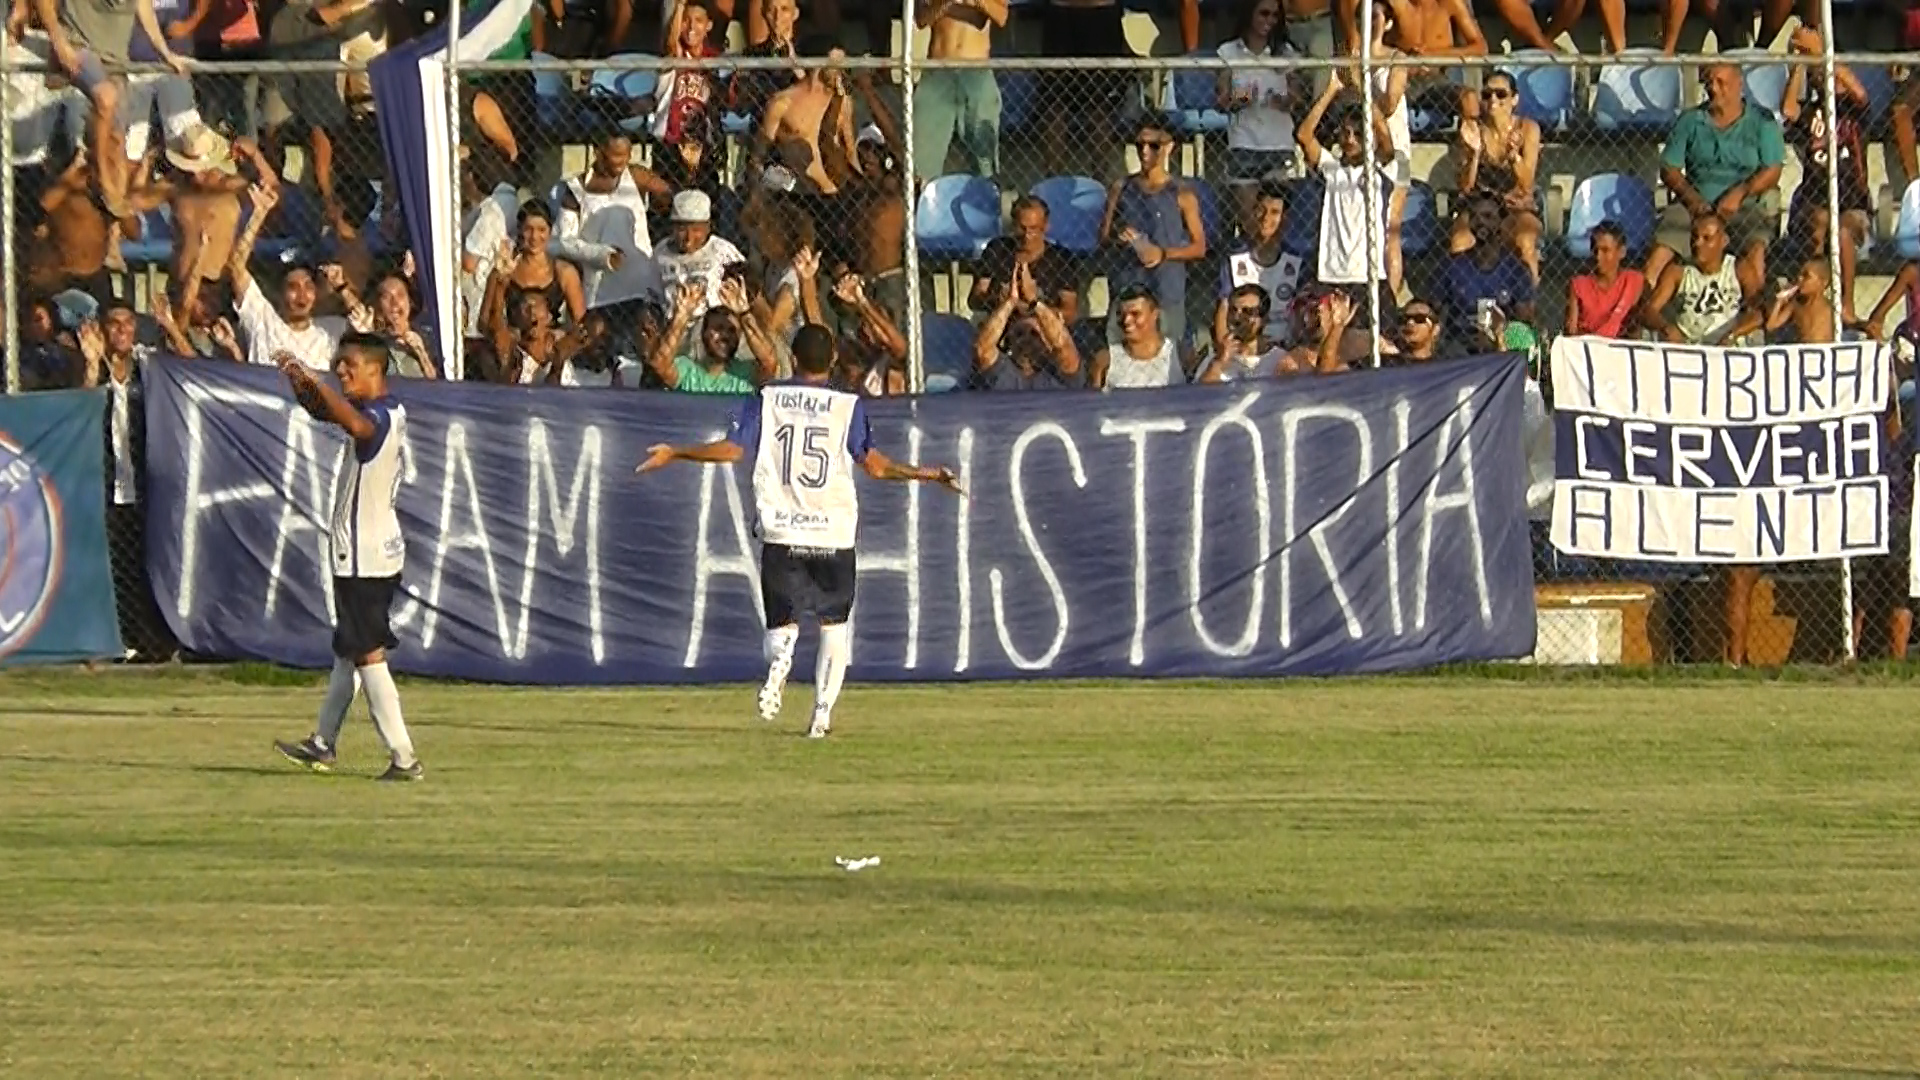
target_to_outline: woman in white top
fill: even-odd
[[[1230,115],[1228,131],[1228,185],[1233,189],[1243,225],[1250,227],[1259,183],[1270,177],[1282,177],[1292,172],[1294,122],[1288,105],[1299,97],[1294,75],[1262,65],[1220,73],[1217,94],[1219,108]],[[1217,55],[1227,61],[1257,61],[1296,55],[1287,38],[1287,24],[1282,0],[1245,0],[1241,7],[1239,25],[1234,36],[1218,46]]]

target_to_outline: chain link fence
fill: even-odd
[[[1857,50],[1910,39],[1908,13],[1842,5],[1823,36],[1788,20],[1673,21],[1674,5],[1540,12],[1506,2],[1438,27],[1410,6],[1248,0],[1242,4],[1080,7],[973,0],[922,6],[914,20],[889,5],[671,2],[659,11],[620,3],[536,5],[510,46],[459,69],[460,332],[444,342],[431,333],[396,177],[389,174],[366,62],[435,24],[438,12],[390,3],[318,30],[266,18],[255,41],[202,33],[187,75],[145,64],[126,76],[105,129],[87,123],[95,103],[59,75],[43,31],[7,42],[9,377],[26,389],[86,381],[79,330],[125,304],[139,346],[244,361],[235,264],[284,310],[388,333],[409,376],[644,389],[668,386],[712,307],[738,307],[737,329],[783,345],[802,321],[840,329],[844,381],[871,394],[1132,386],[1138,364],[1111,371],[1108,345],[1158,327],[1168,379],[1205,381],[1426,362],[1502,348],[1531,353],[1540,383],[1549,344],[1562,334],[1688,339],[1699,322],[1646,304],[1667,265],[1692,259],[1691,203],[1709,192],[1668,177],[1677,132],[1701,102],[1732,92],[1769,125],[1754,152],[1766,182],[1720,208],[1740,273],[1717,303],[1752,309],[1813,261],[1831,277],[1836,333],[1894,340],[1920,327],[1920,216],[1909,56]],[[1889,558],[1734,570],[1571,559],[1554,552],[1536,499],[1539,663],[1826,662],[1906,653],[1908,494],[1900,495]],[[167,656],[164,628],[137,595],[139,546],[117,540],[131,649]],[[1349,220],[1317,163],[1352,153],[1386,178]],[[122,220],[112,221],[98,198],[100,149],[128,163]],[[1910,392],[1911,348],[1897,350],[1898,376]]]

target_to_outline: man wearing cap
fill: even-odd
[[[980,61],[978,68],[930,71],[921,78],[914,100],[915,157],[926,177],[943,174],[949,148],[956,135],[971,159],[972,173],[991,178],[997,171],[1001,97],[995,74],[987,66],[993,29],[1006,26],[1009,0],[917,0],[915,11],[916,27],[929,30],[928,59]]]
[[[703,191],[690,190],[677,193],[672,200],[670,237],[656,248],[655,256],[663,288],[669,297],[677,296],[676,288],[685,285],[698,286],[699,295],[689,318],[697,322],[709,308],[719,304],[722,281],[732,267],[734,275],[744,273],[746,260],[734,243],[713,234],[711,223],[711,200]]]
[[[170,272],[175,283],[218,281],[225,274],[241,219],[241,196],[249,186],[249,177],[239,170],[243,159],[254,181],[278,194],[278,177],[257,146],[248,139],[232,143],[202,127],[177,148],[170,148],[164,153],[170,176],[155,187],[169,194],[175,235],[174,260]]]

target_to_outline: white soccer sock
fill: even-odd
[[[336,657],[316,723],[315,738],[325,748],[334,749],[347,714],[359,690],[359,680],[351,660]]]
[[[799,633],[798,625],[790,624],[768,629],[765,635],[763,650],[764,656],[769,666],[769,684],[784,684],[790,671]]]
[[[363,666],[360,670],[375,725],[395,764],[404,768],[415,764],[416,758],[402,714],[397,687],[386,662]]]
[[[820,631],[820,644],[816,667],[816,681],[815,712],[830,712],[837,698],[850,660],[851,645],[849,625],[843,623],[834,625],[822,625]]]

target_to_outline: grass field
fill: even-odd
[[[1920,1075],[1920,742],[1913,686],[1862,679],[1811,683],[1512,682],[1430,679],[1250,684],[849,689],[829,743],[802,740],[804,690],[779,731],[750,721],[751,691],[554,692],[409,684],[403,690],[429,777],[414,787],[371,783],[382,760],[363,712],[348,727],[343,775],[316,778],[279,763],[268,740],[307,732],[318,686],[243,685],[216,673],[0,676],[0,1077],[1128,1076],[1905,1077]],[[849,875],[833,858],[871,855],[882,865]]]

